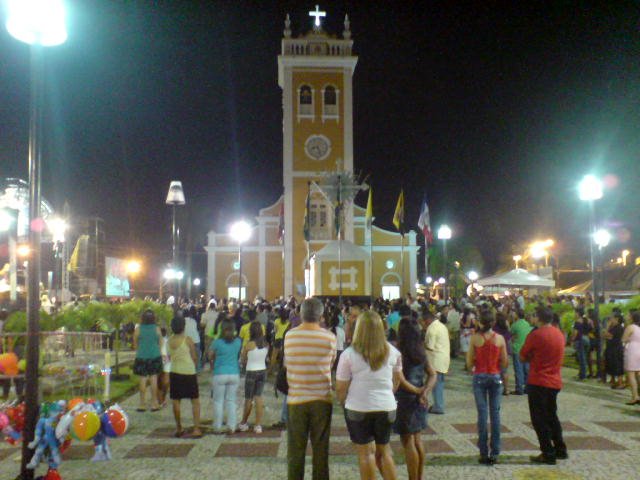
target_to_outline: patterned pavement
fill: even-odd
[[[425,478],[544,479],[598,479],[637,478],[637,458],[640,451],[640,408],[623,405],[629,395],[627,391],[615,391],[592,380],[585,382],[566,380],[565,388],[559,397],[559,408],[570,456],[568,461],[559,461],[557,466],[533,466],[528,463],[529,455],[538,454],[536,437],[529,420],[526,396],[503,396],[502,413],[502,453],[500,465],[485,467],[477,464],[475,412],[469,377],[462,369],[462,361],[455,361],[445,389],[447,412],[443,415],[430,415],[428,428],[423,436],[427,454]],[[201,439],[177,439],[173,437],[174,425],[171,411],[168,407],[159,412],[136,413],[137,395],[122,402],[130,417],[131,427],[126,436],[111,442],[113,460],[105,463],[90,463],[94,447],[89,443],[75,442],[65,454],[60,473],[65,480],[121,479],[141,480],[161,478],[198,479],[256,479],[265,480],[286,478],[286,432],[266,428],[261,436],[250,432],[216,436],[211,429],[212,402],[210,396],[210,375],[205,371],[200,378],[205,436]],[[345,427],[340,408],[335,407],[330,448],[330,464],[332,479],[358,479],[357,461]],[[0,448],[0,478],[14,478],[19,468],[17,449],[5,445]],[[274,423],[279,417],[281,397],[275,398],[272,384],[265,387],[266,425]],[[398,436],[392,436],[392,446],[398,466],[399,479],[407,479],[401,447]],[[189,402],[183,402],[183,422],[188,428],[191,418]],[[568,368],[564,373],[565,380],[574,378],[575,371]],[[241,389],[238,396],[238,409],[242,401]]]

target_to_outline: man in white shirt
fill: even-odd
[[[429,410],[430,413],[437,414],[444,414],[444,388],[445,376],[448,372],[450,364],[450,352],[449,333],[445,324],[438,318],[434,318],[433,314],[429,311],[425,310],[422,315],[424,320],[428,325],[426,332],[425,345],[430,363],[437,373],[437,379],[436,384],[433,390],[433,403]]]
[[[450,341],[451,357],[454,358],[457,356],[459,342],[460,328],[460,320],[461,316],[459,311],[457,309],[455,304],[449,308],[446,318],[447,320],[447,326],[450,336]]]

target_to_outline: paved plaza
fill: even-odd
[[[470,378],[462,369],[462,361],[456,360],[446,386],[446,414],[429,416],[429,427],[424,436],[427,453],[426,478],[450,479],[471,478],[500,479],[630,479],[638,477],[638,454],[640,450],[640,408],[623,405],[629,395],[627,391],[616,391],[593,380],[582,382],[572,381],[577,371],[565,368],[566,387],[559,397],[559,408],[570,456],[569,460],[559,461],[557,466],[535,466],[528,463],[528,456],[538,453],[535,434],[530,425],[526,396],[503,396],[502,416],[503,430],[503,451],[500,464],[490,467],[478,465],[475,428],[476,413],[470,386]],[[231,435],[216,435],[211,432],[212,406],[209,371],[200,375],[202,407],[206,435],[198,440],[173,438],[174,424],[171,409],[167,406],[160,412],[136,413],[137,395],[122,402],[130,416],[131,426],[126,436],[111,442],[113,461],[92,464],[93,444],[77,442],[67,451],[60,472],[65,480],[122,479],[138,480],[155,479],[263,479],[286,479],[286,432],[267,428],[261,435],[242,433]],[[333,479],[358,479],[357,461],[345,427],[340,408],[335,408],[332,426],[330,469]],[[19,450],[4,444],[0,450],[0,479],[14,478],[19,468]],[[281,397],[275,398],[272,384],[265,387],[266,415],[265,425],[270,425],[279,419]],[[393,436],[392,441],[400,479],[407,479],[399,437]],[[185,401],[182,408],[185,426],[190,426],[190,404]],[[240,409],[242,395],[239,390],[238,405]],[[308,457],[307,478],[311,478]]]

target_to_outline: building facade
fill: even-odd
[[[288,15],[278,62],[278,83],[282,91],[283,119],[283,175],[284,193],[274,204],[259,211],[251,238],[242,247],[242,279],[239,278],[239,247],[227,233],[209,232],[206,249],[208,256],[207,293],[222,297],[237,297],[240,283],[243,298],[252,298],[258,295],[268,299],[292,295],[303,297],[313,291],[309,260],[337,239],[334,206],[321,187],[328,175],[354,172],[353,142],[352,78],[359,58],[353,54],[349,20],[346,15],[341,39],[327,34],[317,19],[311,31],[297,38],[292,37]],[[366,230],[364,209],[348,202],[342,211],[341,236],[346,257],[340,260],[348,266],[350,252],[360,258],[362,251],[368,258],[366,275],[361,275],[361,284],[356,289],[359,294],[397,297],[406,292],[414,292],[417,275],[417,251],[415,231],[404,236],[373,226],[370,233]],[[340,285],[354,283],[339,272]],[[305,211],[308,207],[308,227],[305,238]],[[335,282],[314,282],[326,286]]]

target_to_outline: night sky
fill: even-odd
[[[638,2],[550,2],[323,2],[320,7],[328,12],[325,30],[340,34],[344,13],[349,13],[358,63],[354,77],[354,154],[356,171],[372,175],[375,223],[389,229],[400,186],[405,188],[408,223],[415,228],[423,193],[428,197],[434,227],[448,221],[459,240],[479,248],[485,258],[484,274],[500,265],[500,254],[512,254],[512,245],[539,237],[558,239],[558,254],[586,253],[586,207],[577,199],[576,184],[586,172],[609,177],[604,199],[597,203],[597,216],[616,233],[611,249],[640,249],[640,28]],[[229,2],[70,0],[68,43],[48,50],[42,194],[58,209],[68,199],[73,213],[104,217],[112,254],[121,256],[133,251],[170,259],[170,210],[164,203],[170,180],[182,180],[189,206],[179,211],[191,249],[201,252],[207,230],[225,231],[239,215],[251,218],[278,198],[282,190],[282,125],[281,92],[277,84],[277,61],[285,14],[290,12],[294,35],[310,30],[315,2]],[[0,177],[27,177],[29,81],[28,47],[11,38],[4,28],[0,34]]]

